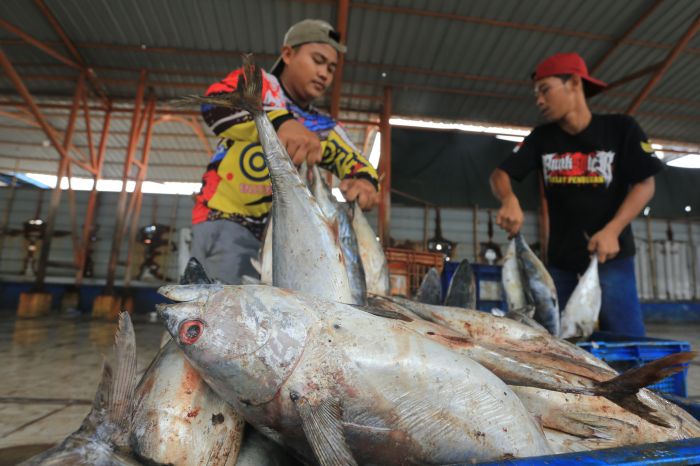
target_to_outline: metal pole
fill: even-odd
[[[338,118],[340,106],[340,100],[342,84],[342,78],[344,67],[344,54],[338,54],[338,60],[334,76],[334,80],[331,95],[331,102],[330,107],[331,115],[334,119]],[[340,36],[341,43],[346,43],[346,38],[348,18],[350,0],[338,0],[337,5],[337,22],[336,29]]]
[[[19,169],[20,159],[16,159],[12,181],[10,185],[8,197],[2,222],[0,225],[0,262],[1,264],[1,259],[4,248],[4,243],[10,216],[15,197],[17,181],[17,173]]]
[[[139,123],[139,116],[143,99],[146,81],[146,73],[143,69],[140,74],[135,100],[131,126],[131,132],[127,148],[127,153],[125,159],[122,180],[123,183],[118,202],[116,217],[116,222],[107,273],[105,293],[109,294],[113,294],[114,290],[114,283],[121,244],[123,237],[123,231],[126,213],[127,191],[127,182],[132,164],[134,153],[136,149],[139,137],[138,129]]]
[[[696,268],[696,254],[694,242],[693,238],[692,223],[689,217],[686,219],[688,234],[688,243],[690,258],[691,276],[692,290],[692,294],[693,298],[697,298],[696,292],[698,287],[697,286],[697,280],[698,280]]]
[[[474,257],[473,262],[476,263],[478,259],[478,205],[475,204],[473,207],[473,220],[472,224],[473,230],[473,251]]]
[[[89,197],[82,237],[82,250],[80,267],[76,276],[76,284],[80,285],[84,277],[87,259],[90,247],[90,240],[96,209],[98,196],[97,185],[101,177],[102,168],[104,163],[104,157],[109,134],[109,129],[111,121],[111,109],[105,113],[102,129],[100,144],[97,154],[96,160],[94,161],[96,172],[94,176],[94,183]]]
[[[125,287],[129,285],[131,278],[131,265],[133,253],[139,222],[143,196],[142,189],[143,182],[147,174],[147,170],[152,138],[153,126],[155,111],[155,99],[153,96],[147,105],[147,114],[146,131],[142,150],[141,165],[139,169],[133,195],[136,199],[134,208],[131,212],[131,220],[129,236],[128,249],[125,270]]]
[[[71,230],[71,239],[73,250],[74,265],[77,270],[80,266],[80,248],[78,234],[77,217],[76,198],[75,193],[72,187],[72,172],[71,165],[68,163],[67,169],[68,189],[69,207],[69,211]]]
[[[657,275],[656,268],[656,261],[654,248],[651,221],[651,216],[646,216],[647,239],[648,247],[648,252],[650,260],[650,269],[652,286],[653,296],[656,299],[658,299]]]
[[[384,247],[390,247],[390,226],[391,204],[391,127],[389,121],[392,109],[391,107],[392,101],[391,88],[385,86],[384,91],[384,101],[382,109],[380,122],[381,142],[381,154],[379,166],[380,178],[380,201],[378,211],[379,236]]]
[[[38,264],[35,284],[33,289],[40,290],[43,288],[45,279],[48,259],[53,235],[55,228],[55,224],[61,197],[61,184],[63,176],[67,175],[71,159],[67,155],[68,147],[70,147],[75,125],[79,104],[84,91],[85,75],[81,73],[77,85],[67,127],[65,131],[64,141],[60,152],[62,156],[60,159],[56,185],[52,193],[47,221]]]
[[[424,205],[423,220],[423,250],[427,251],[428,235],[428,222],[429,210],[427,205]]]
[[[548,261],[549,222],[548,205],[545,193],[543,175],[538,178],[539,186],[540,207],[538,220],[539,226],[539,235],[541,259],[545,265]]]

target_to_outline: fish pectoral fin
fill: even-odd
[[[345,440],[341,417],[342,413],[342,408],[339,401],[330,397],[323,398],[319,401],[312,401],[292,391],[290,396],[302,421],[302,427],[308,441],[318,461],[321,466],[356,466],[357,464]]]
[[[630,428],[630,424],[616,418],[603,416],[585,412],[574,412],[563,413],[564,422],[561,424],[566,425],[567,433],[584,438],[596,438],[602,440],[614,440],[616,431],[626,424]]]

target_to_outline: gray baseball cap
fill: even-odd
[[[317,19],[305,19],[291,26],[284,36],[283,45],[294,47],[308,43],[323,43],[331,46],[340,53],[346,53],[346,46],[340,43],[341,38],[339,34],[328,22]],[[281,55],[273,65],[270,71],[273,74],[279,74],[284,66]]]

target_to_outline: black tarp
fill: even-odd
[[[452,131],[443,131],[392,127],[392,188],[443,207],[461,207],[477,205],[484,208],[496,208],[500,205],[490,192],[489,179],[491,173],[513,150],[515,143],[498,139],[493,136]],[[700,211],[700,169],[681,169],[667,166],[656,178],[656,194],[650,205],[653,217],[676,218],[685,216],[684,206],[690,205],[694,216]],[[514,181],[513,186],[524,210],[536,210],[539,204],[537,176],[533,173],[520,183]],[[403,204],[413,204],[410,200],[394,194],[391,201]]]

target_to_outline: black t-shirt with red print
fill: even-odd
[[[588,127],[576,135],[567,134],[556,122],[536,127],[500,166],[512,178],[520,182],[530,171],[537,169],[542,173],[549,210],[550,224],[550,235],[548,251],[548,263],[560,269],[583,272],[590,261],[587,250],[588,238],[604,227],[615,215],[632,185],[654,175],[663,168],[663,164],[655,155],[644,132],[633,118],[625,115],[594,115]],[[627,226],[620,235],[620,252],[618,258],[634,256],[635,248],[631,227]]]

